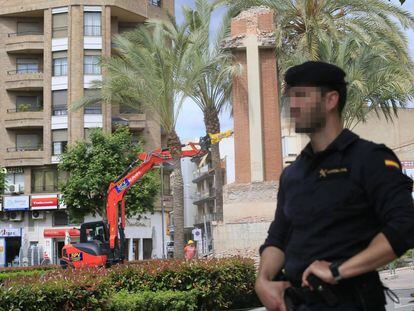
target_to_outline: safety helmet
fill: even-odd
[[[189,244],[194,244],[194,241],[193,240],[189,240],[188,243]]]

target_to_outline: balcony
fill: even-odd
[[[146,128],[146,115],[143,113],[140,113],[136,114],[121,114],[118,116],[114,116],[112,119],[112,123],[113,127],[117,126],[118,125],[128,126],[130,129],[135,130],[141,130]]]
[[[42,107],[25,107],[23,110],[21,106],[19,109],[8,109],[6,114],[4,118],[5,122],[5,128],[9,129],[28,128],[40,128],[44,126],[44,113]]]
[[[194,199],[193,204],[198,205],[210,200],[214,200],[215,198],[215,188],[210,188],[209,191],[201,193],[199,192],[196,193],[193,198]]]
[[[36,54],[43,53],[44,47],[44,36],[42,32],[34,31],[31,32],[9,33],[5,43],[6,52],[10,54]]]
[[[39,145],[40,146],[16,147],[11,147],[6,149],[7,152],[4,156],[5,166],[29,166],[44,165],[43,157],[44,155],[43,146]]]
[[[207,222],[216,221],[217,221],[217,217],[216,213],[208,213],[210,214],[206,214],[204,218],[204,215],[199,215],[195,220],[197,225],[198,224],[203,224],[205,219],[206,224]]]
[[[195,183],[197,183],[210,177],[214,177],[214,169],[210,168],[209,169],[209,165],[205,165],[196,171],[193,172],[193,178],[192,182]]]
[[[9,90],[34,91],[37,90],[43,90],[43,73],[41,69],[29,69],[27,70],[11,70],[7,72],[6,83],[6,89]]]

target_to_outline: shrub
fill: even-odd
[[[176,291],[167,291],[151,292],[147,291],[136,293],[130,293],[126,291],[120,291],[112,296],[109,302],[109,310],[118,311],[138,310],[143,311],[157,311],[161,310],[176,311],[189,311],[198,310],[197,305],[197,301],[198,293],[195,291],[180,292]]]

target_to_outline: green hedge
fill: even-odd
[[[147,292],[131,293],[124,290],[113,295],[110,300],[108,309],[114,311],[130,311],[128,310],[153,311],[165,310],[174,311],[193,311],[198,310],[197,302],[199,294],[195,291],[182,292],[172,291]]]
[[[187,307],[195,304],[195,310],[220,310],[261,306],[254,292],[255,270],[253,260],[238,258],[203,260],[186,262],[175,260],[158,260],[143,262],[130,263],[113,267],[109,269],[58,269],[45,272],[40,276],[35,274],[8,279],[4,279],[0,289],[0,310],[105,310],[110,304],[113,309],[120,310],[121,297],[127,297],[128,301],[137,304],[142,303],[148,306],[164,304],[169,307],[160,307],[155,310],[178,310],[182,306],[186,306],[183,310],[192,310]],[[117,304],[111,304],[115,296]]]

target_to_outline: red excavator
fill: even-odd
[[[116,263],[122,263],[124,259],[125,249],[125,194],[142,176],[155,166],[173,160],[170,148],[165,148],[146,153],[141,153],[114,182],[111,183],[108,190],[106,210],[107,221],[99,221],[83,223],[80,228],[80,242],[65,245],[62,250],[61,266],[65,268],[69,266],[77,268],[84,267],[109,266]],[[211,145],[217,143],[223,139],[232,135],[233,131],[229,130],[218,134],[208,134],[200,139],[198,143],[191,142],[182,146],[182,148],[179,152],[180,157],[201,157],[207,154]],[[136,166],[141,161],[140,165]]]

